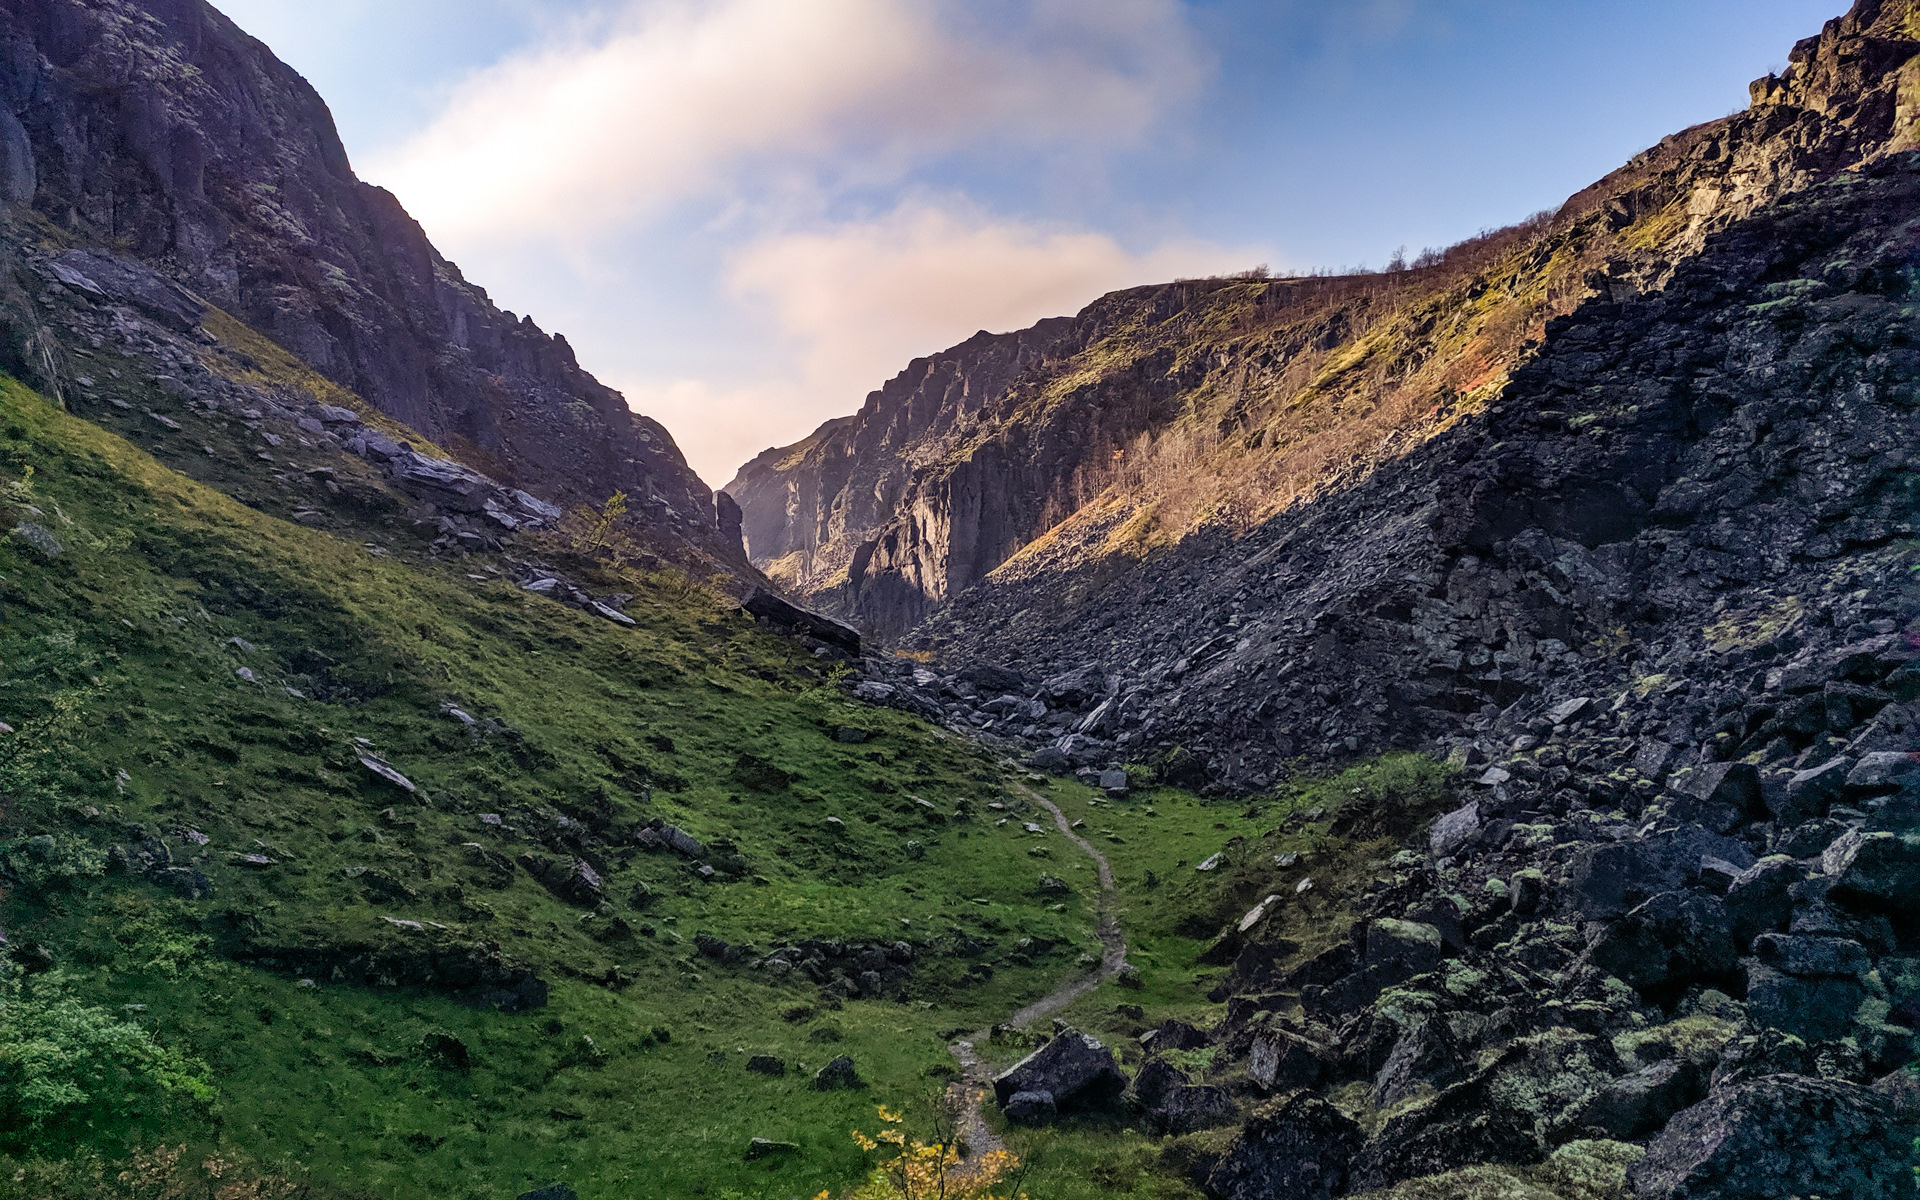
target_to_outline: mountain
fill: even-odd
[[[54,252],[87,250],[153,275],[151,290],[179,288],[274,342],[325,379],[497,481],[567,505],[601,502],[618,489],[664,538],[725,555],[712,500],[665,430],[582,370],[566,340],[499,308],[438,251],[390,193],[356,179],[323,101],[301,77],[203,0],[12,0],[0,5],[0,44],[10,65],[0,82],[0,179],[18,224],[6,244],[15,272]],[[10,368],[57,394],[70,396],[87,367],[39,305],[37,286],[25,285],[3,298]]]
[[[1800,418],[1821,426],[1844,396],[1897,394],[1907,370],[1905,284],[1913,252],[1902,189],[1917,141],[1916,29],[1906,4],[1863,3],[1793,49],[1785,75],[1756,81],[1749,110],[1672,136],[1549,214],[1382,274],[1298,279],[1226,278],[1130,289],[1019,334],[978,336],[908,368],[849,417],[746,465],[727,489],[741,504],[750,555],[775,578],[869,628],[951,661],[1012,668],[1032,681],[1095,662],[1116,702],[1095,730],[1000,719],[992,727],[1031,746],[1082,734],[1066,751],[1084,763],[1184,748],[1204,756],[1221,785],[1256,789],[1297,756],[1320,761],[1391,745],[1441,745],[1557,680],[1565,654],[1637,639],[1660,594],[1661,618],[1760,601],[1740,590],[1767,574],[1732,569],[1688,597],[1662,595],[1672,575],[1645,547],[1698,538],[1704,550],[1744,558],[1723,532],[1729,519],[1767,530],[1785,574],[1825,563],[1836,517],[1780,500],[1848,459],[1804,440],[1781,406],[1810,393],[1821,406]],[[1747,428],[1752,457],[1772,438],[1784,457],[1750,489],[1728,489],[1708,450]],[[1834,474],[1859,514],[1877,513],[1900,470],[1891,461],[1871,479]],[[1897,442],[1908,423],[1897,399],[1878,400],[1858,416]],[[1869,519],[1843,546],[1883,545],[1906,525]]]
[[[597,444],[427,435],[467,392],[381,393],[378,347],[431,351],[443,382],[482,359],[521,413],[592,389],[545,357],[516,369],[373,305],[386,265],[330,251],[316,283],[287,228],[235,233],[151,164],[192,162],[196,134],[155,111],[282,115],[254,145],[290,156],[272,195],[369,196],[303,148],[332,136],[291,75],[203,7],[10,1],[13,195],[0,218],[0,838],[0,1200],[743,1197],[1323,1200],[1677,1200],[1911,1196],[1920,1112],[1920,569],[1912,447],[1920,442],[1920,154],[1906,148],[1920,73],[1915,11],[1865,4],[1800,49],[1754,113],[1668,143],[1569,210],[1386,276],[1198,281],[1110,296],[1082,314],[920,364],[859,414],[757,464],[747,511],[670,491],[674,455],[611,464],[592,488],[539,475],[535,453],[594,468]],[[896,654],[747,583],[735,522],[797,590],[906,632]],[[277,315],[281,301],[372,357],[345,365]],[[233,287],[200,276],[178,231],[230,253]],[[983,480],[1020,476],[1038,535]],[[634,513],[576,506],[632,486]],[[1088,449],[1109,413],[1133,440]],[[1255,427],[1216,437],[1233,404]]]

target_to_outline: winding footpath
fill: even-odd
[[[1110,864],[1089,842],[1074,831],[1067,817],[1052,801],[1022,785],[1017,790],[1050,813],[1060,832],[1095,862],[1100,886],[1096,931],[1103,948],[1102,960],[1096,972],[1071,977],[1050,993],[1015,1012],[1003,1024],[1017,1029],[1048,1018],[1117,975],[1127,966],[1125,938],[1118,919],[1118,897]],[[956,1136],[968,1146],[973,1156],[1005,1148],[1002,1140],[994,1134],[984,1118],[983,1105],[992,1091],[992,1072],[975,1049],[991,1037],[992,1028],[984,1028],[948,1048],[961,1067],[961,1075],[948,1089],[949,1102],[956,1114]]]

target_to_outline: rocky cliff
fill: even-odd
[[[1756,82],[1749,111],[1676,134],[1569,201],[1555,214],[1425,257],[1409,271],[1343,278],[1210,280],[1136,289],[1103,298],[1078,315],[1000,337],[985,334],[914,365],[869,398],[857,415],[826,424],[805,442],[759,456],[727,488],[743,507],[750,555],[788,584],[882,632],[898,634],[1011,563],[1010,581],[1117,560],[1134,563],[1192,539],[1238,539],[1282,513],[1436,437],[1504,394],[1514,370],[1538,353],[1546,323],[1595,297],[1624,299],[1657,289],[1712,236],[1779,198],[1914,143],[1920,96],[1914,24],[1903,3],[1865,3],[1794,48],[1785,74]]]
[[[132,261],[268,336],[325,377],[498,481],[566,503],[598,502],[617,489],[630,493],[632,509],[672,539],[713,548],[719,541],[712,501],[667,434],[580,368],[567,341],[499,308],[436,250],[391,194],[356,179],[323,101],[302,78],[203,0],[5,0],[0,13],[0,190],[24,221],[10,240],[17,255],[91,246]],[[8,365],[52,390],[68,392],[85,372],[27,282],[7,297]]]

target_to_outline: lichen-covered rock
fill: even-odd
[[[1648,1146],[1645,1158],[1628,1172],[1635,1200],[1776,1200],[1788,1196],[1827,1196],[1849,1200],[1893,1200],[1913,1195],[1912,1142],[1919,1130],[1898,1120],[1887,1102],[1869,1089],[1846,1083],[1791,1075],[1769,1075],[1720,1091],[1676,1116]]]
[[[1736,975],[1739,957],[1725,906],[1712,897],[1693,892],[1666,892],[1652,898],[1603,929],[1584,955],[1583,963],[1620,979],[1643,993],[1667,994],[1698,982],[1717,983]]]
[[[1362,1145],[1362,1132],[1355,1122],[1326,1101],[1305,1093],[1295,1093],[1254,1113],[1207,1179],[1207,1191],[1218,1200],[1265,1200],[1283,1196],[1291,1200],[1330,1200],[1347,1194],[1350,1164]]]

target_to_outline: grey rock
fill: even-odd
[[[1098,1039],[1069,1029],[995,1078],[993,1084],[996,1100],[1004,1108],[1010,1097],[1019,1092],[1048,1092],[1062,1111],[1099,1107],[1118,1097],[1126,1088],[1126,1080],[1119,1070],[1113,1055]]]
[[[1129,785],[1127,773],[1123,770],[1115,768],[1104,771],[1100,774],[1098,782],[1101,788],[1110,792],[1123,792],[1127,790]]]
[[[1704,1099],[1708,1089],[1708,1073],[1701,1065],[1678,1059],[1661,1060],[1609,1083],[1581,1102],[1568,1114],[1566,1124],[1570,1130],[1583,1132],[1598,1130],[1615,1140],[1636,1140],[1661,1129],[1674,1114]]]
[[[1825,815],[1827,809],[1840,799],[1853,766],[1852,759],[1837,757],[1817,767],[1796,773],[1787,780],[1782,803],[1773,807],[1773,815],[1782,822],[1796,824]]]
[[[1646,1156],[1628,1171],[1634,1200],[1775,1200],[1789,1196],[1820,1196],[1858,1200],[1893,1200],[1913,1193],[1911,1145],[1917,1130],[1897,1120],[1887,1102],[1866,1088],[1841,1082],[1775,1074],[1719,1091],[1673,1118],[1648,1146]]]
[[[1208,1194],[1221,1200],[1333,1200],[1348,1193],[1351,1165],[1363,1145],[1363,1135],[1358,1125],[1335,1107],[1310,1093],[1298,1092],[1255,1111],[1205,1182]]]
[[[801,1147],[795,1143],[779,1141],[756,1136],[752,1138],[742,1156],[748,1161],[755,1161],[775,1156],[797,1155],[802,1152]]]
[[[773,626],[817,639],[857,658],[861,650],[861,636],[858,630],[836,619],[799,607],[764,589],[755,587],[742,602],[742,609]]]
[[[1311,1087],[1318,1083],[1326,1072],[1328,1056],[1326,1049],[1306,1038],[1284,1030],[1269,1030],[1253,1040],[1248,1055],[1248,1073],[1255,1083],[1267,1092],[1280,1092],[1296,1088]]]
[[[1176,1136],[1233,1123],[1239,1115],[1238,1106],[1225,1088],[1209,1085],[1182,1085],[1170,1089],[1160,1101],[1146,1112],[1146,1124],[1158,1134]]]
[[[1657,782],[1664,782],[1678,753],[1676,747],[1662,740],[1647,740],[1639,746],[1633,760],[1633,766],[1642,775]]]
[[[1593,705],[1589,697],[1580,697],[1561,702],[1548,710],[1543,719],[1555,726],[1571,723],[1587,714]]]
[[[1808,1042],[1817,1042],[1851,1035],[1856,1014],[1866,993],[1858,978],[1830,976],[1801,977],[1786,974],[1755,959],[1747,961],[1746,1001],[1752,1022],[1761,1027],[1776,1029]]]
[[[1855,941],[1834,937],[1803,936],[1770,933],[1760,935],[1753,943],[1754,953],[1762,963],[1786,974],[1804,977],[1837,976],[1856,978],[1871,968],[1871,961],[1865,948]]]
[[[369,756],[363,755],[358,758],[362,766],[375,776],[410,794],[417,793],[418,789],[409,779],[389,765]]]
[[[32,551],[43,559],[50,560],[59,557],[63,552],[63,547],[51,532],[42,526],[31,522],[25,522],[15,527],[11,532],[10,537],[16,543]]]
[[[783,1059],[771,1055],[758,1054],[750,1056],[746,1064],[746,1069],[750,1072],[773,1077],[784,1076],[787,1072],[787,1066]]]
[[[1479,803],[1474,801],[1436,819],[1429,834],[1429,849],[1435,859],[1452,857],[1469,844],[1482,828]]]
[[[1366,931],[1365,960],[1368,969],[1382,971],[1396,982],[1437,969],[1443,958],[1443,943],[1438,930],[1433,926],[1405,920],[1382,918],[1369,923]]]
[[[1174,1089],[1191,1085],[1191,1078],[1166,1058],[1157,1054],[1145,1062],[1127,1090],[1126,1096],[1129,1102],[1145,1110],[1155,1109]]]
[[[1672,814],[1676,819],[1702,826],[1716,833],[1726,833],[1764,811],[1761,783],[1757,768],[1747,763],[1709,763],[1689,770],[1669,783],[1682,798],[1672,805]]]
[[[1734,975],[1738,964],[1731,922],[1723,905],[1709,897],[1691,892],[1669,892],[1656,895],[1601,930],[1582,957],[1582,963],[1614,976],[1641,992],[1668,993],[1696,982],[1716,982]]]
[[[1793,906],[1791,889],[1805,878],[1805,871],[1798,862],[1785,856],[1771,856],[1742,871],[1728,886],[1724,901],[1736,947],[1750,946],[1755,937],[1770,930],[1784,930],[1792,916]]]
[[[1171,1019],[1140,1037],[1141,1044],[1157,1052],[1171,1049],[1184,1051],[1202,1049],[1211,1044],[1211,1039],[1206,1033],[1190,1023]]]
[[[842,1090],[863,1087],[864,1083],[858,1075],[852,1057],[843,1055],[835,1058],[816,1072],[811,1085],[814,1090],[821,1091]]]
[[[1831,894],[1837,899],[1871,907],[1911,905],[1915,896],[1920,896],[1920,833],[1864,832],[1854,830],[1842,836],[1822,855],[1822,870],[1834,880]]]
[[[1856,793],[1871,794],[1895,790],[1906,784],[1920,783],[1920,752],[1894,751],[1874,751],[1863,756],[1847,775],[1845,782],[1848,790]]]
[[[1002,1110],[1009,1121],[1015,1124],[1029,1126],[1042,1126],[1051,1124],[1058,1117],[1058,1107],[1052,1094],[1043,1090],[1027,1090],[1011,1094],[1002,1105]]]

